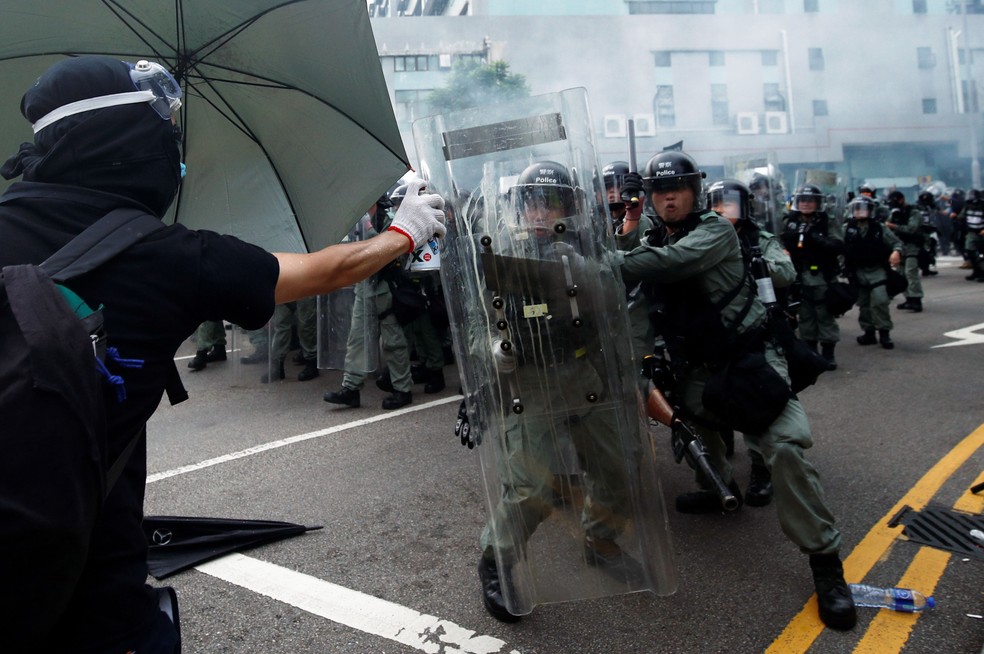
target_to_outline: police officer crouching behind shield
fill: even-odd
[[[743,260],[737,234],[729,222],[713,212],[700,207],[703,174],[689,155],[672,151],[659,153],[647,163],[643,176],[647,194],[669,233],[661,244],[642,243],[637,231],[617,237],[622,274],[628,282],[640,280],[659,286],[667,299],[667,317],[664,333],[677,377],[677,385],[683,408],[696,421],[740,429],[761,453],[773,477],[777,513],[783,531],[809,558],[817,593],[820,619],[830,628],[848,630],[856,624],[855,605],[845,581],[839,551],[842,537],[834,525],[834,517],[824,502],[818,472],[804,457],[804,451],[813,445],[809,423],[802,405],[786,388],[789,398],[771,423],[757,432],[740,428],[738,416],[762,402],[754,399],[725,415],[715,415],[704,404],[713,398],[715,407],[729,399],[709,396],[704,392],[714,375],[730,368],[730,363],[763,355],[767,363],[759,372],[763,379],[773,372],[788,384],[786,362],[775,344],[764,339],[766,314]],[[676,509],[687,512],[718,512],[717,496],[709,490],[678,496]],[[735,487],[720,437],[710,432],[705,439],[714,464],[724,480]]]
[[[521,618],[507,610],[507,594],[516,592],[512,568],[529,548],[526,542],[551,513],[555,502],[553,465],[559,436],[572,444],[584,476],[584,502],[580,517],[584,560],[591,566],[617,574],[634,574],[639,564],[615,542],[629,523],[629,490],[617,422],[602,398],[590,399],[590,395],[603,387],[604,370],[595,358],[603,336],[585,314],[582,325],[565,310],[570,304],[564,279],[545,274],[536,288],[501,288],[496,291],[504,322],[511,324],[509,339],[501,335],[490,342],[497,379],[493,383],[502,384],[504,391],[523,388],[523,405],[537,409],[516,411],[507,403],[499,407],[505,428],[496,465],[503,488],[479,539],[483,552],[478,567],[484,606],[499,621],[514,622]],[[509,194],[521,216],[517,231],[499,235],[506,254],[516,258],[512,265],[527,269],[516,280],[557,259],[568,261],[579,278],[586,280],[605,272],[577,252],[580,235],[569,218],[577,214],[577,190],[566,168],[555,161],[534,162],[520,174]],[[555,307],[554,315],[524,316],[524,309],[538,305]],[[487,348],[488,333],[477,327],[469,339]],[[589,284],[583,284],[577,295],[589,306]],[[502,270],[502,277],[509,277],[513,272]],[[518,260],[529,261],[528,268]]]

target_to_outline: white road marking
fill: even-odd
[[[507,652],[506,642],[490,636],[479,635],[454,623],[432,616],[307,575],[272,564],[238,554],[231,554],[199,566],[197,570],[230,583],[352,628],[398,642],[429,654],[493,654]],[[508,654],[521,654],[516,650],[510,650]]]
[[[150,484],[161,480],[185,474],[290,445],[295,443],[338,433],[354,428],[402,416],[413,412],[420,411],[453,402],[460,402],[462,395],[457,395],[388,412],[371,417],[316,431],[258,445],[249,448],[196,463],[183,466],[177,468],[148,475],[146,483]]]
[[[978,330],[984,329],[984,323],[983,323],[945,333],[944,336],[958,340],[953,342],[932,346],[931,349],[956,346],[984,344],[984,334],[974,333]]]

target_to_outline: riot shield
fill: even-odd
[[[370,373],[379,367],[379,322],[377,318],[371,279],[319,296],[317,302],[317,333],[318,367],[324,369],[347,370],[351,372]],[[342,241],[364,240],[369,235],[369,226],[364,215]]]
[[[494,552],[507,608],[516,615],[528,614],[537,604],[644,591],[670,595],[676,586],[667,520],[655,463],[656,449],[645,419],[630,343],[624,288],[613,258],[614,246],[598,187],[601,183],[584,89],[574,90],[419,120],[412,126],[421,169],[430,189],[445,196],[449,230],[441,245],[441,272],[458,364],[473,430],[480,429],[483,441],[479,451],[489,519],[480,539],[484,555]]]
[[[750,193],[750,206],[753,220],[762,228],[775,234],[781,233],[782,229],[781,221],[786,212],[786,190],[783,176],[776,162],[775,152],[756,152],[724,157],[724,177],[736,179],[748,185]]]
[[[814,169],[796,169],[796,190],[807,183],[818,187],[824,196],[824,204],[817,208],[840,220],[845,216],[846,206],[846,186],[842,181],[837,173],[833,171]]]

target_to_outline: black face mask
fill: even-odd
[[[121,195],[142,204],[158,216],[163,216],[176,195],[180,180],[180,153],[177,140],[181,131],[154,112],[149,105],[139,104],[103,108],[66,117],[41,130],[35,137],[34,143],[24,143],[17,154],[7,160],[0,171],[8,180],[22,174],[25,181],[71,185]],[[112,58],[90,56],[64,60],[49,69],[25,95],[21,104],[22,112],[29,121],[34,122],[54,109],[78,100],[134,90],[127,63]]]

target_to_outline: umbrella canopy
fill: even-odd
[[[384,80],[364,0],[31,0],[0,0],[0,87],[7,91],[0,107],[0,159],[16,152],[20,143],[31,139],[30,127],[19,112],[19,97],[45,69],[66,55],[103,54],[134,62],[142,58],[159,62],[173,72],[185,93],[179,121],[184,134],[183,155],[188,173],[167,218],[197,229],[209,229],[234,235],[272,251],[304,252],[338,242],[371,204],[410,168]]]
[[[143,523],[143,529],[149,545],[148,564],[150,574],[159,580],[223,555],[322,528],[321,526],[305,526],[288,522],[198,517],[158,516],[145,516]]]

